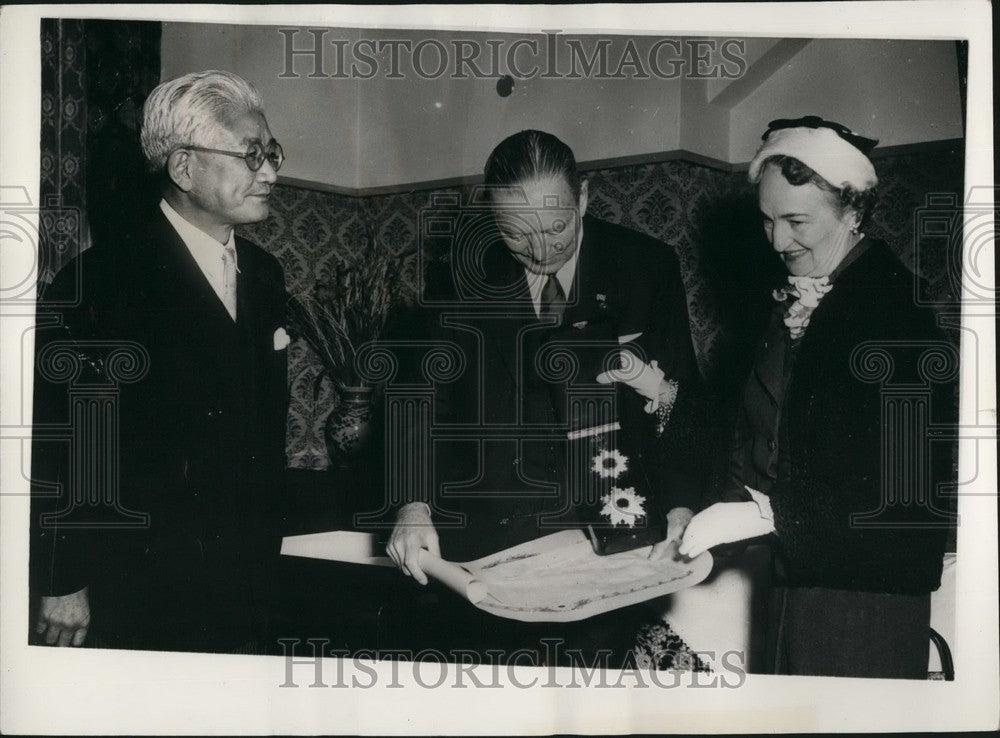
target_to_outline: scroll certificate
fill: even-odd
[[[387,556],[374,555],[374,535],[367,533],[344,531],[336,531],[287,537],[283,540],[280,554],[287,555],[390,567],[396,566]],[[487,588],[484,583],[476,579],[472,573],[459,564],[443,560],[423,549],[420,553],[420,565],[426,574],[448,587],[474,604],[481,602],[487,596]]]
[[[654,560],[647,559],[650,547],[599,557],[581,530],[565,530],[465,564],[451,563],[422,551],[421,565],[430,577],[434,577],[481,609],[498,616],[525,621],[574,621],[678,591],[699,583],[707,577],[712,567],[712,556],[707,552],[689,561],[669,554]],[[285,538],[281,554],[394,567],[388,557],[371,555],[375,538],[370,534],[350,532],[332,532]]]

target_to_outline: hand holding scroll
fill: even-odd
[[[427,585],[428,579],[420,564],[420,550],[426,550],[440,559],[440,553],[438,537],[430,516],[429,506],[421,502],[404,505],[397,514],[397,520],[386,549],[389,557],[406,575],[411,576],[420,584]]]
[[[687,527],[695,515],[691,509],[684,507],[677,507],[670,510],[667,515],[667,530],[664,540],[654,545],[649,554],[649,559],[657,559],[662,557],[671,547],[679,544]]]

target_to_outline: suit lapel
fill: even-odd
[[[251,339],[251,345],[256,346],[257,335],[262,327],[264,308],[260,303],[263,292],[254,281],[261,275],[250,267],[251,256],[249,252],[253,247],[238,237],[236,241],[237,259],[238,263],[244,265],[237,277],[237,324],[245,335]]]
[[[239,263],[244,265],[238,277],[237,308],[237,328],[244,344],[244,352],[253,364],[245,373],[254,377],[256,382],[265,382],[268,372],[264,370],[269,366],[276,356],[274,345],[274,332],[284,324],[284,305],[275,301],[276,286],[266,282],[267,272],[254,266],[259,262],[259,250],[251,243],[237,237],[237,251]]]
[[[157,362],[175,378],[177,387],[200,388],[205,391],[226,394],[240,393],[239,376],[233,376],[243,354],[239,330],[181,238],[162,214],[158,212],[150,245],[154,275],[148,280],[147,313],[150,317],[151,341],[157,348]]]
[[[541,344],[541,331],[531,329],[538,326],[523,268],[500,243],[487,258],[485,272],[490,280],[499,285],[518,284],[514,300],[516,307],[510,308],[505,316],[489,323],[488,338],[493,344],[516,388],[522,388],[529,362]],[[564,335],[574,323],[581,321],[595,322],[610,316],[608,309],[614,299],[614,286],[617,272],[615,251],[603,244],[597,227],[585,227],[572,288],[568,297],[569,303],[563,317],[563,327],[560,333]]]
[[[169,305],[174,305],[181,311],[197,315],[199,321],[207,321],[206,328],[222,331],[233,329],[233,320],[180,236],[162,214],[158,211],[154,241],[156,245],[155,267],[158,280],[166,292],[164,298]]]
[[[617,274],[617,268],[614,251],[603,242],[592,219],[584,218],[584,234],[580,245],[573,285],[563,322],[567,327],[584,321],[591,322],[607,317],[608,300],[613,298],[614,280]]]
[[[786,340],[785,332],[787,329],[782,322],[780,313],[776,311],[765,335],[765,339],[759,351],[757,359],[754,363],[754,372],[759,384],[763,387],[773,403],[777,405],[778,399],[782,394],[782,387],[784,380],[784,364],[788,347],[783,351],[779,349],[779,344]]]
[[[515,387],[519,385],[523,369],[518,359],[524,355],[526,337],[525,332],[538,322],[533,311],[533,305],[523,267],[513,258],[502,244],[498,244],[489,256],[485,272],[488,279],[498,285],[518,285],[512,301],[513,305],[507,309],[504,316],[487,322],[490,328],[487,332],[488,338],[494,345],[496,352],[501,358]]]

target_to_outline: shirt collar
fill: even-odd
[[[555,275],[567,298],[570,296],[583,239],[582,221],[578,231],[576,248],[571,256],[555,274]],[[548,278],[546,275],[540,275],[525,268],[525,274],[533,299],[537,302],[540,298],[541,292]]]
[[[179,214],[165,199],[161,199],[159,204],[162,212],[191,251],[205,250],[220,251],[224,249],[232,249],[235,253],[235,229],[230,229],[229,238],[225,244],[221,243],[202,231]]]

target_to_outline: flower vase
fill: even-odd
[[[348,386],[340,390],[340,402],[327,418],[324,435],[331,464],[343,468],[348,468],[362,456],[373,433],[373,387]]]

